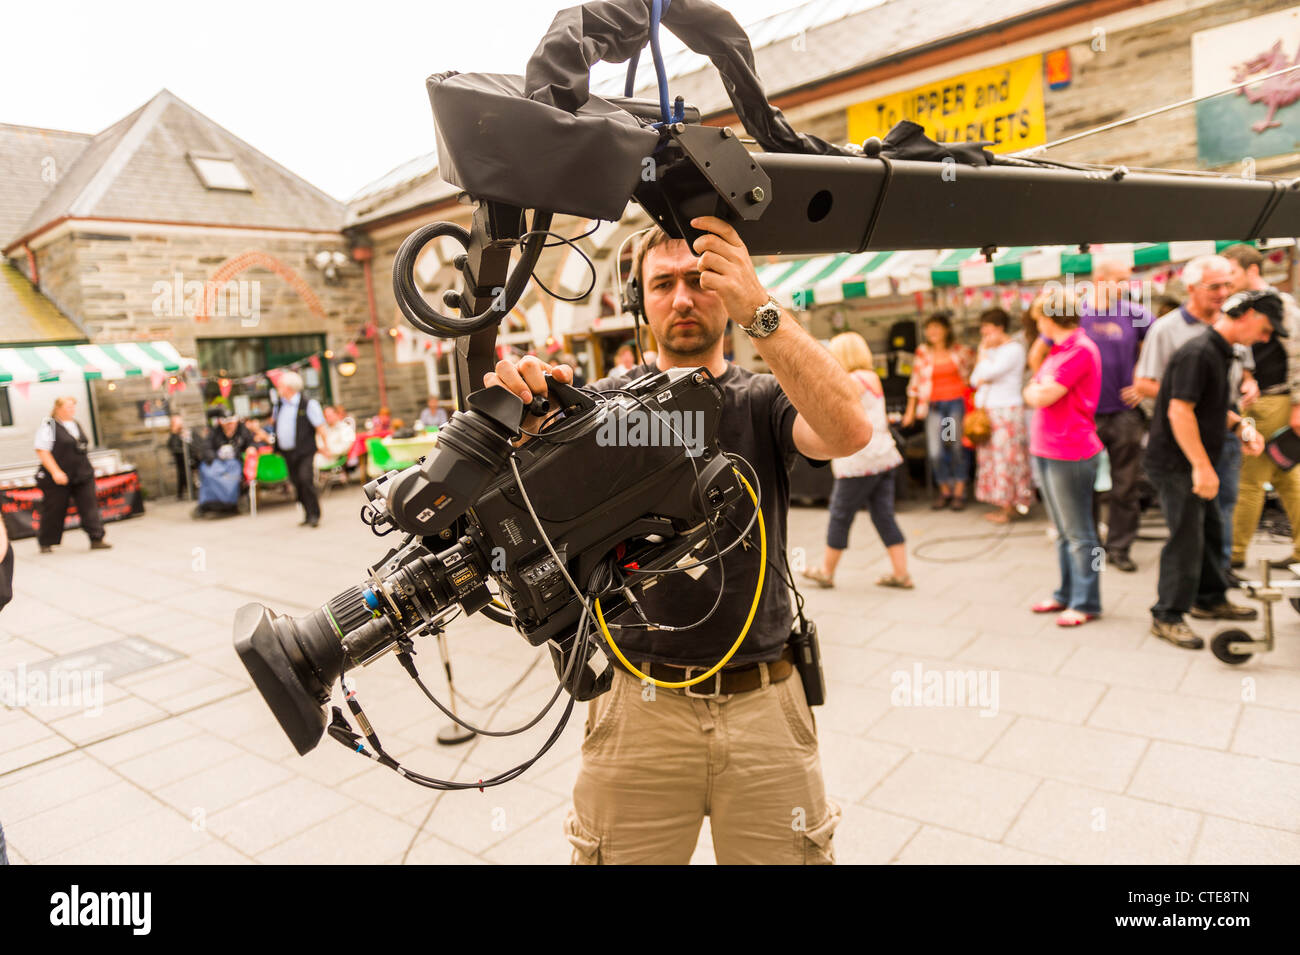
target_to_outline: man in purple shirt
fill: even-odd
[[[1132,266],[1113,260],[1101,260],[1094,268],[1094,295],[1080,306],[1080,326],[1097,346],[1102,362],[1101,390],[1096,415],[1096,429],[1109,457],[1112,488],[1108,495],[1108,531],[1105,546],[1109,565],[1130,573],[1137,569],[1128,552],[1137,535],[1140,518],[1139,480],[1141,471],[1141,441],[1146,428],[1145,417],[1136,407],[1143,398],[1133,386],[1134,372],[1143,340],[1154,318],[1145,308],[1132,302],[1127,292]],[[1099,498],[1094,498],[1094,517],[1098,513]]]

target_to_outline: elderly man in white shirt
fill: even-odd
[[[284,456],[289,472],[289,476],[305,515],[301,525],[317,527],[320,520],[320,507],[314,484],[313,460],[319,446],[325,443],[325,419],[319,403],[314,399],[302,395],[303,382],[300,375],[291,370],[280,374],[276,387],[280,400],[273,414],[273,431],[277,451]]]

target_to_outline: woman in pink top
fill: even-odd
[[[1059,612],[1057,626],[1078,626],[1100,616],[1100,547],[1092,514],[1092,499],[1102,445],[1095,429],[1094,417],[1100,394],[1101,362],[1097,347],[1079,326],[1077,306],[1061,289],[1041,293],[1029,310],[1041,334],[1052,343],[1050,351],[1024,391],[1025,404],[1037,409],[1032,425],[1030,445],[1033,467],[1046,507],[1058,531],[1057,544],[1061,583],[1051,600],[1034,605],[1034,613]]]

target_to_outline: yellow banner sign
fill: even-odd
[[[1043,99],[1042,58],[1041,53],[1013,62],[976,71],[848,107],[848,140],[859,144],[871,136],[884,137],[894,125],[908,119],[923,126],[927,135],[939,142],[989,141],[995,144],[989,148],[995,152],[1009,152],[1044,144],[1046,140]]]

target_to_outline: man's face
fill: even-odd
[[[276,387],[277,392],[282,400],[290,400],[297,394],[296,390],[285,384],[281,384]]]
[[[1229,279],[1232,284],[1231,292],[1235,293],[1248,289],[1248,277],[1247,273],[1237,261],[1228,258],[1229,264]]]
[[[239,422],[236,417],[231,419],[223,419],[220,424],[222,430],[228,438],[233,437],[238,427]]]
[[[1273,328],[1270,319],[1261,312],[1251,309],[1237,319],[1239,329],[1242,336],[1241,344],[1248,345],[1268,341],[1272,334]]]
[[[1113,263],[1106,263],[1095,275],[1097,306],[1103,309],[1120,300],[1127,294],[1128,286],[1132,273],[1132,269],[1124,265]]]
[[[1189,297],[1196,309],[1201,312],[1212,311],[1217,313],[1226,299],[1233,292],[1233,282],[1229,269],[1211,266],[1205,269],[1199,282],[1188,287]]]
[[[664,352],[671,356],[693,357],[706,355],[714,349],[726,328],[728,317],[719,295],[700,288],[698,258],[683,240],[672,240],[649,250],[642,264],[644,307],[648,324]]]

